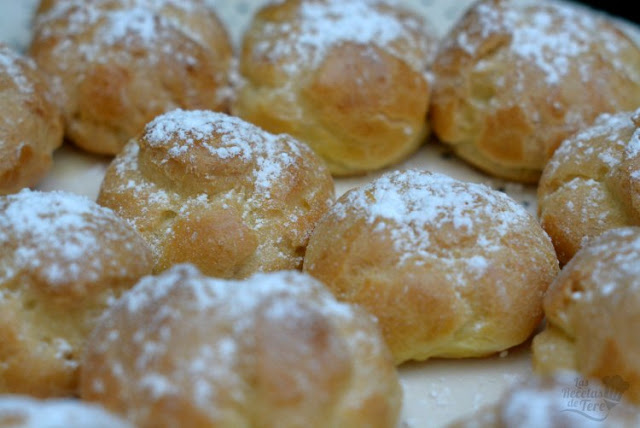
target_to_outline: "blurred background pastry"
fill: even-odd
[[[402,394],[393,362],[372,316],[359,308],[337,302],[323,284],[302,273],[286,271],[255,275],[241,282],[206,277],[191,265],[177,265],[157,276],[144,278],[114,306],[93,333],[84,361],[85,369],[82,374],[82,398],[99,403],[143,428],[177,427],[230,427],[251,426],[274,427],[397,427]]]
[[[212,8],[201,0],[48,0],[41,2],[34,19],[34,32],[28,51],[49,79],[54,89],[55,99],[63,113],[66,138],[82,149],[98,154],[113,155],[119,152],[129,139],[141,132],[145,124],[158,114],[177,108],[198,108],[224,111],[228,108],[229,78],[232,48],[227,31]]]
[[[640,226],[640,110],[635,111],[601,115],[592,126],[586,127],[563,142],[545,167],[537,189],[538,213],[542,225],[552,239],[561,264],[567,263],[585,242],[607,230],[625,226]]]
[[[52,164],[52,152],[62,144],[63,129],[60,113],[54,103],[45,80],[33,61],[0,42],[0,195],[16,192],[23,188],[35,186],[42,180],[50,169]]]
[[[574,370],[588,377],[600,378],[618,376],[626,383],[625,398],[631,402],[640,403],[640,340],[636,330],[640,319],[640,227],[629,227],[610,230],[593,239],[572,258],[549,288],[544,300],[544,308],[547,322],[545,330],[533,339],[533,367],[539,373],[552,373],[559,370]]]

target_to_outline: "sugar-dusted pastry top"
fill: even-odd
[[[228,277],[242,277],[257,271],[300,268],[310,232],[317,221],[334,200],[333,180],[322,161],[305,145],[286,135],[273,135],[236,117],[209,111],[174,110],[158,117],[149,123],[140,138],[131,142],[113,162],[107,172],[97,201],[113,209],[126,219],[143,235],[154,251],[157,272],[179,262],[192,262],[210,275]]]
[[[508,196],[492,190],[484,185],[459,181],[446,175],[411,169],[406,171],[391,172],[365,185],[357,191],[349,192],[334,205],[331,211],[338,221],[346,220],[353,216],[363,220],[376,233],[389,234],[399,266],[405,263],[422,263],[414,258],[428,257],[442,258],[441,263],[451,264],[461,261],[480,270],[488,263],[480,253],[500,250],[502,239],[515,230],[526,229],[531,226],[531,215]],[[464,236],[456,246],[437,246],[451,230]]]
[[[34,34],[28,51],[47,74],[55,90],[56,98],[64,115],[66,136],[79,147],[92,152],[111,155],[118,153],[130,138],[137,136],[147,122],[157,115],[174,108],[204,108],[223,111],[228,107],[230,65],[232,49],[227,31],[211,7],[201,0],[178,1],[174,0],[51,0],[42,2],[34,19]]]
[[[538,213],[542,225],[552,238],[561,263],[567,263],[588,240],[610,229],[627,226],[640,226],[640,110],[602,115],[591,125],[565,140],[555,153],[545,168],[538,187]]]
[[[0,194],[14,193],[25,187],[34,186],[40,182],[51,168],[53,151],[62,144],[62,121],[59,112],[54,105],[42,75],[32,60],[20,54],[2,43],[0,43]]]
[[[127,275],[130,269],[136,270],[138,261],[129,259],[134,249],[145,248],[145,244],[134,230],[127,225],[111,210],[100,206],[83,196],[61,191],[44,192],[25,190],[0,199],[0,239],[3,268],[0,272],[0,282],[12,281],[25,276],[36,276],[43,286],[70,288],[97,281],[108,271],[110,278]],[[144,250],[138,257],[143,260],[145,256]]]
[[[438,43],[430,26],[423,17],[397,3],[380,0],[314,0],[310,1],[290,0],[267,4],[256,13],[243,35],[239,64],[239,83],[231,109],[233,113],[272,132],[290,134],[311,146],[326,161],[333,175],[355,175],[389,166],[409,156],[422,144],[428,131],[426,116],[429,98],[428,68]]]
[[[533,332],[542,317],[542,295],[559,269],[550,240],[532,215],[506,195],[479,184],[459,181],[444,175],[416,169],[390,172],[344,194],[320,221],[311,236],[305,257],[303,269],[327,284],[341,300],[360,304],[378,317],[384,334],[397,362],[434,357],[466,357],[487,355],[521,343]]]
[[[127,428],[134,428],[131,424],[111,414],[98,406],[80,401],[76,399],[38,400],[28,396],[10,395],[0,395],[0,427],[5,428]]]
[[[125,289],[129,288],[142,276],[150,273],[152,266],[151,252],[144,241],[134,230],[113,212],[82,196],[60,191],[42,192],[24,190],[19,193],[0,197],[0,325],[0,392],[27,394],[38,397],[72,396],[76,393],[80,360],[86,338],[104,309],[113,303]]]
[[[264,58],[270,62],[277,63],[285,73],[292,75],[317,67],[325,61],[327,56],[335,46],[347,43],[377,47],[406,62],[416,71],[425,73],[436,47],[432,37],[423,28],[426,24],[423,17],[407,9],[403,9],[397,2],[381,0],[346,1],[332,0],[285,2],[287,7],[276,6],[261,12],[262,16],[258,15],[256,24],[265,38],[250,45],[252,56]],[[277,16],[278,12],[288,18]],[[427,55],[416,55],[421,52]]]
[[[82,383],[82,398],[101,404],[142,427],[195,426],[360,426],[394,427],[400,410],[401,392],[395,369],[373,318],[361,309],[338,302],[321,283],[299,272],[283,271],[255,275],[243,281],[216,279],[204,276],[193,265],[177,265],[159,275],[144,278],[117,303],[94,332],[85,361]]]
[[[433,66],[434,82],[430,116],[435,134],[454,149],[462,158],[490,174],[509,179],[536,183],[545,164],[562,141],[589,124],[601,113],[610,113],[637,108],[640,102],[640,49],[614,22],[593,11],[568,2],[521,2],[510,0],[483,0],[474,4],[444,37]]]
[[[534,338],[533,347],[534,368],[542,374],[570,368],[591,377],[620,376],[629,384],[625,396],[628,400],[636,403],[640,401],[640,344],[636,328],[640,315],[640,227],[627,227],[608,230],[588,241],[565,266],[545,295],[544,308],[548,322],[545,330]]]

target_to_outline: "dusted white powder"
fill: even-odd
[[[110,210],[100,206],[86,197],[61,191],[45,192],[26,190],[4,197],[0,202],[0,247],[9,248],[16,246],[13,251],[7,252],[9,258],[0,262],[7,265],[0,271],[0,280],[4,281],[23,271],[32,271],[38,269],[51,286],[77,281],[81,278],[97,279],[107,267],[103,263],[114,264],[116,259],[113,249],[131,245],[127,240],[134,237],[133,229],[129,231],[130,236],[126,236],[124,227],[113,227],[122,221]],[[121,245],[105,245],[110,242],[121,242]]]
[[[139,313],[149,314],[144,324],[135,324],[136,330],[132,337],[139,347],[140,353],[135,360],[136,379],[126,380],[134,388],[143,391],[155,400],[175,394],[182,395],[186,394],[199,406],[209,412],[216,412],[216,396],[223,387],[225,395],[230,394],[239,401],[245,400],[246,380],[241,372],[249,369],[236,367],[241,362],[254,361],[252,356],[247,356],[255,346],[256,322],[263,322],[283,325],[302,316],[299,309],[306,305],[332,322],[343,323],[356,315],[350,304],[339,302],[320,282],[305,274],[295,271],[284,271],[257,274],[243,281],[217,279],[204,276],[193,265],[179,264],[156,276],[145,276],[136,286],[125,293],[119,302],[104,317],[106,327],[116,331],[111,313],[115,311],[119,319],[125,318],[127,323],[134,322]],[[189,319],[199,322],[221,322],[229,327],[228,331],[219,329],[207,340],[183,353],[171,347],[178,342]],[[107,330],[103,350],[123,344],[121,335],[111,335]],[[167,354],[181,362],[170,373],[159,361],[167,360]],[[353,333],[354,341],[375,341],[370,336]],[[115,361],[107,368],[115,373],[119,364]],[[291,346],[304,346],[300,343],[291,342]],[[184,390],[185,385],[193,385],[189,390]],[[162,332],[158,341],[158,331]]]
[[[0,421],[18,421],[21,428],[56,428],[65,427],[69,428],[78,427],[109,428],[134,428],[131,424],[105,411],[102,407],[72,399],[59,399],[39,400],[24,396],[8,395],[0,398]]]
[[[254,55],[265,56],[274,61],[286,61],[284,70],[292,75],[303,66],[317,66],[325,57],[327,52],[334,46],[347,42],[364,45],[375,45],[400,58],[408,58],[412,57],[394,45],[398,40],[410,45],[419,44],[420,52],[429,52],[433,51],[429,38],[421,39],[411,35],[411,31],[424,35],[426,23],[415,15],[408,14],[402,18],[388,11],[390,7],[400,7],[396,4],[390,6],[388,1],[380,0],[323,0],[301,2],[293,20],[283,22],[267,21],[263,27],[264,38],[254,46]],[[407,62],[422,73],[429,55],[425,55],[424,63],[414,65],[415,59]]]
[[[585,79],[591,74],[589,62],[578,59],[592,50],[596,41],[610,53],[612,64],[617,67],[625,67],[614,59],[619,47],[619,35],[609,31],[598,32],[597,39],[594,32],[600,26],[599,17],[574,5],[546,1],[531,5],[523,4],[513,1],[498,4],[490,3],[481,3],[476,6],[477,22],[467,28],[461,30],[452,42],[472,55],[476,54],[483,43],[492,35],[508,35],[510,38],[508,46],[512,54],[534,64],[542,71],[547,85],[558,85],[567,74],[571,67],[579,67]]]
[[[526,210],[507,196],[480,184],[462,182],[441,174],[410,169],[388,173],[368,184],[349,192],[334,205],[332,212],[340,220],[351,214],[364,219],[371,225],[375,225],[374,232],[391,234],[395,251],[401,254],[401,262],[417,254],[428,255],[438,254],[442,249],[432,238],[432,234],[445,226],[450,225],[462,235],[471,237],[477,234],[473,245],[483,252],[501,248],[501,238],[507,234],[529,224],[530,216]],[[466,261],[470,268],[479,273],[487,267],[488,261],[476,255]]]
[[[606,113],[599,115],[592,125],[584,128],[563,142],[554,153],[546,167],[545,175],[549,177],[553,176],[559,168],[565,165],[575,163],[589,163],[596,157],[608,169],[614,169],[622,162],[625,151],[633,152],[633,139],[629,142],[622,136],[634,126],[628,111],[614,114]]]
[[[30,93],[34,90],[32,82],[28,79],[18,61],[21,57],[25,66],[35,70],[35,64],[31,59],[21,56],[7,47],[0,45],[0,75],[8,76],[14,83],[20,92]]]
[[[188,156],[196,145],[200,145],[206,148],[210,154],[219,159],[239,158],[251,166],[256,194],[269,199],[271,188],[285,175],[287,170],[299,164],[302,154],[298,145],[291,139],[269,133],[239,118],[222,113],[202,110],[188,110],[176,109],[157,117],[147,125],[143,138],[153,147],[168,145],[167,158]]]
[[[59,55],[65,52],[78,52],[88,61],[99,63],[108,59],[109,55],[104,55],[105,49],[118,45],[131,46],[135,44],[147,47],[149,51],[146,56],[147,61],[156,61],[158,53],[172,54],[178,59],[193,61],[193,58],[182,57],[180,52],[167,51],[171,46],[165,40],[174,36],[176,32],[181,33],[198,43],[205,44],[198,33],[184,26],[179,18],[182,15],[196,14],[203,5],[198,2],[171,0],[118,0],[115,5],[104,0],[88,2],[81,0],[69,0],[62,2],[56,2],[46,11],[36,16],[35,25],[37,38],[45,38],[54,37],[62,41],[55,47]]]

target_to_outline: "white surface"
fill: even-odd
[[[531,373],[529,347],[525,344],[505,355],[482,359],[452,360],[431,360],[426,362],[407,364],[399,368],[405,395],[402,423],[403,427],[439,427],[486,404],[494,402],[509,385]],[[110,159],[85,154],[72,147],[64,147],[56,152],[53,170],[38,188],[45,190],[58,189],[68,190],[95,198],[106,167]],[[429,143],[404,163],[393,168],[420,167],[447,174],[459,179],[484,183],[502,190],[525,205],[531,212],[535,214],[535,188],[501,181],[481,174],[450,155],[445,148]],[[0,0],[0,40],[22,50],[28,43],[30,32],[30,19],[36,0]],[[406,0],[407,5],[424,14],[440,35],[458,17],[471,2],[470,0]],[[231,0],[211,1],[217,9],[237,43],[252,13],[264,0],[235,1]],[[382,173],[382,171],[371,176],[336,180],[338,194],[354,186],[359,185]]]

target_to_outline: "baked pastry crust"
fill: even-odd
[[[94,153],[112,155],[118,153],[128,141],[142,131],[145,124],[159,114],[177,108],[209,109],[224,111],[228,109],[229,77],[232,49],[228,34],[213,10],[201,0],[50,0],[42,3],[34,20],[34,34],[28,51],[49,78],[55,91],[55,95],[63,114],[67,138],[81,148]]]
[[[246,277],[253,272],[300,268],[309,236],[315,224],[334,201],[334,183],[323,162],[305,145],[286,135],[273,135],[236,117],[214,112],[174,110],[158,117],[150,122],[138,140],[132,140],[108,168],[98,196],[98,203],[113,209],[135,227],[153,248],[157,273],[177,263],[188,262],[195,264],[206,274],[219,277]]]
[[[432,67],[434,79],[430,110],[430,119],[435,135],[450,146],[460,157],[489,174],[508,179],[533,183],[537,181],[545,164],[562,141],[591,122],[601,113],[613,113],[637,108],[640,103],[640,48],[612,22],[590,10],[565,2],[521,2],[509,0],[484,0],[474,4],[443,39]]]
[[[346,192],[319,222],[310,238],[303,269],[329,286],[339,299],[361,305],[378,317],[384,335],[397,363],[412,359],[423,360],[432,357],[472,357],[492,354],[524,342],[532,333],[542,319],[542,295],[558,271],[558,263],[550,240],[533,216],[509,197],[483,185],[462,182],[440,174],[412,169],[388,173],[368,184]]]
[[[544,169],[537,191],[539,217],[543,227],[551,237],[561,264],[567,263],[586,241],[610,229],[627,226],[640,226],[640,110],[633,112],[623,112],[615,114],[603,114],[592,124],[564,141]]]
[[[546,373],[564,369],[575,370],[589,377],[619,376],[630,385],[625,395],[628,400],[636,403],[640,402],[640,341],[637,334],[637,326],[640,319],[640,227],[628,227],[609,230],[590,240],[588,244],[578,251],[549,288],[544,300],[544,308],[547,321],[547,328],[533,339],[533,358],[534,368],[537,372]]]
[[[82,398],[96,402],[142,427],[206,426],[227,427],[250,426],[277,427],[395,427],[398,421],[402,393],[395,368],[374,319],[362,309],[339,303],[321,283],[299,272],[287,271],[257,274],[243,281],[207,278],[191,265],[177,265],[157,276],[145,278],[114,306],[93,333],[84,362],[82,377]]]
[[[308,144],[325,160],[333,175],[356,175],[394,164],[407,157],[423,143],[428,132],[426,117],[430,92],[430,84],[426,75],[437,41],[423,18],[390,2],[375,0],[287,0],[270,4],[258,11],[244,34],[239,67],[241,81],[232,104],[232,113],[272,132],[287,133]]]
[[[34,186],[44,177],[51,167],[53,151],[62,144],[63,132],[60,113],[50,98],[49,90],[41,73],[31,59],[19,54],[0,42],[0,195],[16,192],[23,188]]]
[[[111,211],[84,197],[64,192],[40,192],[24,190],[16,194],[0,197],[0,338],[0,393],[26,394],[38,397],[70,396],[76,393],[81,354],[87,337],[101,314],[123,291],[135,284],[140,277],[151,272],[152,262],[150,251],[135,231]]]

